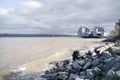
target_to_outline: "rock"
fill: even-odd
[[[85,80],[94,80],[92,79],[86,79],[88,78],[84,79]]]
[[[107,62],[103,67],[103,71],[107,72],[108,71],[113,68],[116,64],[116,62],[114,61],[109,61],[111,62]]]
[[[86,72],[86,74],[89,79],[93,79],[95,75],[92,71],[94,70],[92,69],[87,69]]]
[[[96,55],[91,57],[93,58],[91,59],[95,60],[98,59]]]
[[[115,61],[120,61],[120,56],[118,54],[115,59]]]
[[[61,75],[68,75],[68,73],[66,72],[59,72],[56,74]]]
[[[58,80],[67,80],[68,79],[68,75],[58,75]]]
[[[103,56],[102,55],[99,59],[103,61],[106,59],[107,59],[107,58]]]
[[[58,79],[60,80],[64,80],[68,79],[68,73],[66,72],[58,72],[57,75],[58,75]]]
[[[110,76],[115,74],[115,72],[111,69],[107,72],[107,76],[108,74]]]
[[[74,69],[70,69],[69,73],[71,73],[78,74],[79,72],[79,70]]]
[[[59,68],[63,66],[63,63],[59,62],[57,62],[56,64],[56,68],[57,67]]]
[[[97,65],[98,64],[100,60],[99,59],[95,59],[97,60],[92,61],[92,65]]]
[[[92,59],[86,58],[85,57],[85,61],[88,62],[92,62]]]
[[[103,51],[101,55],[107,59],[111,58],[112,57],[111,53],[110,53],[107,51]]]
[[[84,70],[91,66],[91,62],[87,62],[83,67]]]
[[[80,76],[81,80],[86,80],[87,76]]]
[[[52,74],[47,74],[40,76],[44,78],[55,79],[57,78],[57,73],[50,73]]]
[[[80,70],[82,67],[79,65],[78,60],[77,62],[76,60],[72,62],[72,65],[74,69]]]
[[[77,50],[75,51],[74,51],[72,55],[73,59],[74,60],[79,59],[79,51]]]
[[[100,61],[99,64],[96,65],[96,67],[101,68],[99,69],[104,70],[103,65],[104,67],[105,63]]]
[[[47,70],[46,69],[45,74],[50,74],[50,72],[51,71]]]
[[[116,62],[116,65],[112,68],[115,72],[116,71],[120,68],[120,62]]]
[[[90,55],[85,55],[85,58],[92,59],[92,56]]]
[[[110,57],[112,58],[106,59],[105,58],[104,62],[109,62],[114,59],[114,57]]]
[[[80,74],[80,76],[86,76],[86,72],[85,71],[81,71]]]
[[[119,78],[120,76],[120,70],[118,70],[117,72],[116,70],[116,74]]]
[[[93,51],[92,53],[89,49],[87,54],[86,52],[86,55],[90,55],[90,57],[93,53]]]
[[[69,80],[81,80],[81,79],[78,75],[74,74],[70,74],[70,76]]]
[[[60,68],[57,68],[55,72],[60,72],[58,71],[67,72],[68,70],[68,69],[64,67]]]
[[[72,69],[72,65],[70,64],[68,64],[66,68],[69,70]]]
[[[93,73],[97,75],[101,75],[102,74],[102,70],[100,68],[96,67],[94,67],[93,72]]]
[[[85,65],[86,62],[84,60],[80,60],[76,62],[80,63],[78,64],[82,66]]]
[[[85,79],[81,79],[78,77],[77,76],[75,80],[83,80]]]
[[[63,67],[67,67],[67,65],[71,62],[69,60],[65,60],[61,63],[63,63]]]
[[[96,54],[97,55],[101,54],[100,53],[100,51],[96,49],[100,48],[100,45],[98,48],[97,46],[94,50],[94,51]]]
[[[49,79],[38,77],[33,80],[47,80]]]

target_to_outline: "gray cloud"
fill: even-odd
[[[17,6],[9,6],[9,8],[8,8],[0,6],[0,10],[2,14],[0,14],[0,32],[3,33],[12,33],[10,32],[17,33],[60,33],[71,34],[77,32],[78,29],[80,25],[90,25],[90,27],[101,24],[104,27],[109,31],[114,27],[114,22],[118,20],[120,17],[120,13],[119,9],[120,5],[120,1],[118,0],[96,0],[92,1],[88,0],[26,0],[20,1],[18,0]],[[7,1],[8,2],[12,2],[12,0],[2,0],[3,3]],[[8,5],[3,5],[6,6],[8,7]],[[13,2],[14,4],[14,1]]]

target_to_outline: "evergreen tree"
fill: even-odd
[[[119,21],[115,23],[115,28],[116,34],[117,36],[115,37],[120,38],[120,18]]]

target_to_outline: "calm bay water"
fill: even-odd
[[[88,39],[84,38],[70,37],[26,37],[28,38],[24,37],[17,38],[13,37],[15,38],[0,38],[0,70],[6,69],[9,68],[16,67],[16,66],[24,64],[32,61],[35,60],[42,58],[46,58],[44,57],[49,56],[56,53],[61,52],[68,50],[74,50],[84,48],[94,44],[103,40],[104,39]]]

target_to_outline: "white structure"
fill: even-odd
[[[80,27],[78,31],[78,36],[81,37],[103,37],[104,33],[104,28],[102,27],[94,27],[93,30],[91,30],[87,27],[83,26],[85,27]]]
[[[96,26],[94,27],[92,32],[94,33],[92,33],[94,38],[94,36],[97,37],[103,37],[104,35],[104,28],[102,27],[98,27]]]
[[[90,33],[90,29],[89,28],[84,26],[85,27],[80,27],[78,31],[78,36],[81,37],[89,37]]]

